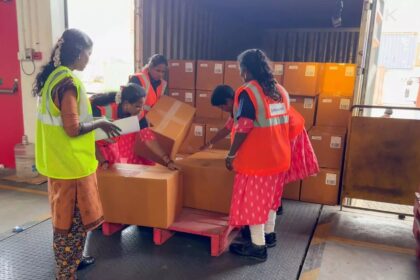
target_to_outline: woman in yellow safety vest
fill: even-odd
[[[94,121],[90,104],[82,82],[74,75],[73,70],[83,71],[87,64],[92,50],[92,40],[84,33],[75,29],[68,29],[62,35],[53,49],[50,60],[37,76],[32,93],[39,98],[36,134],[36,166],[40,173],[48,177],[48,190],[52,213],[53,235],[53,246],[55,255],[57,271],[56,279],[76,279],[76,270],[94,262],[93,257],[83,257],[83,253],[87,231],[93,230],[103,222],[102,206],[98,195],[96,172],[98,164],[95,155],[95,139],[93,130],[99,128],[103,130],[111,137],[119,135],[119,128],[104,119]]]

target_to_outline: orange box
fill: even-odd
[[[238,62],[236,61],[225,61],[224,68],[224,84],[231,86],[235,91],[238,88],[244,83],[240,75],[240,71],[239,69]]]
[[[271,66],[274,77],[277,81],[278,83],[283,84],[284,76],[284,62],[271,62],[270,65]]]
[[[196,69],[196,65],[195,61],[191,60],[169,60],[169,74],[168,87],[176,89],[188,89],[193,90],[195,89]]]
[[[158,141],[160,145],[167,154],[174,158],[189,131],[196,109],[193,107],[173,98],[166,96],[162,96],[152,109],[148,112],[147,117],[150,124],[151,128],[155,133]],[[137,141],[135,145],[135,153],[138,155],[158,163],[162,163],[162,159],[158,157],[141,141]]]
[[[350,111],[352,104],[352,99],[345,97],[327,97],[319,96],[318,107],[316,117],[316,122],[315,122],[317,126],[328,126],[347,127],[351,116],[351,111]]]
[[[325,169],[321,168],[319,173],[315,176],[311,176],[303,180],[301,189],[300,200],[305,202],[309,202],[330,205],[337,205],[339,197],[341,175],[340,170],[336,169]]]
[[[352,97],[353,95],[356,77],[356,64],[328,63],[324,64],[320,80],[320,87],[319,91],[322,96],[331,96],[348,97]]]
[[[104,212],[104,217],[107,222],[133,225],[162,228],[167,228],[173,223],[182,210],[182,200],[183,196],[182,191],[181,177],[179,171],[171,171],[164,167],[160,166],[151,166],[124,164],[117,164],[106,170],[98,169],[98,188]]]
[[[229,213],[230,208],[233,184],[235,173],[227,170],[225,166],[225,159],[227,155],[228,151],[210,150],[197,153],[183,160],[177,161],[177,164],[181,167],[183,176],[184,198],[184,207],[188,207],[198,209],[223,213]]]
[[[286,89],[290,94],[304,96],[314,96],[318,95],[318,81],[321,69],[321,65],[318,63],[294,62],[286,62],[284,65],[284,77],[283,84]]]
[[[205,144],[206,126],[205,122],[201,122],[198,120],[194,120],[189,131],[189,132],[180,148],[180,153],[188,154],[192,154],[198,152],[203,145]]]
[[[176,89],[169,89],[168,91],[168,95],[178,100],[190,105],[194,107],[195,105],[195,94],[194,90]]]
[[[226,122],[222,120],[208,120],[206,123],[206,141],[204,142],[208,143],[218,132],[220,130],[224,127]],[[213,145],[214,149],[229,150],[230,148],[231,142],[230,137],[230,133],[226,138]]]
[[[291,96],[290,97],[290,102],[293,107],[304,117],[305,121],[305,126],[306,130],[309,130],[314,124],[315,120],[315,116],[318,98],[316,97]]]
[[[212,106],[211,102],[211,98],[212,92],[210,91],[205,91],[197,90],[196,93],[196,107],[197,109],[196,116],[200,118],[207,118],[222,119],[222,110],[217,107]]]
[[[301,181],[295,181],[297,182],[290,183],[284,186],[283,194],[282,198],[293,200],[298,200],[300,199]]]
[[[223,84],[224,74],[224,63],[225,62],[221,61],[197,60],[197,80],[196,89],[199,90],[213,91],[216,86]]]
[[[309,136],[315,153],[317,157],[319,166],[324,168],[341,169],[344,153],[346,138],[346,129],[338,127],[323,127],[317,126],[312,128],[309,132]]]

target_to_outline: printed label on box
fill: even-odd
[[[211,132],[217,132],[220,130],[217,128],[212,127],[208,130]]]
[[[330,148],[335,149],[340,149],[341,147],[342,138],[338,136],[332,136],[331,139],[330,144]]]
[[[193,101],[193,93],[189,92],[186,92],[185,95],[185,102],[190,103],[194,102]]]
[[[231,69],[237,69],[237,65],[235,64],[228,64],[228,66],[227,67]]]
[[[346,66],[345,69],[345,77],[354,77],[355,75],[355,66]]]
[[[297,65],[291,65],[287,68],[290,70],[296,70],[300,67]]]
[[[203,94],[199,94],[199,97],[202,98],[207,98],[207,94],[203,93],[205,94],[201,93]]]
[[[336,71],[338,70],[338,67],[336,66],[331,66],[330,65],[329,70]]]
[[[311,98],[304,98],[304,109],[312,109],[314,106],[314,100]]]
[[[190,73],[194,72],[193,71],[193,64],[192,62],[189,62],[185,63],[185,72]]]
[[[200,67],[205,68],[209,67],[208,66],[208,64],[204,63],[200,64]]]
[[[274,75],[283,75],[283,64],[275,64],[274,67]]]
[[[223,64],[217,63],[216,62],[214,69],[214,73],[217,74],[222,74],[223,72]]]
[[[326,99],[322,99],[322,102],[325,103],[332,103],[332,99],[328,99],[330,98]]]
[[[290,102],[292,103],[296,103],[297,101],[297,99],[295,98],[290,98]]]
[[[172,91],[171,96],[179,96],[179,93],[177,92],[173,92]]]
[[[338,107],[342,110],[349,110],[350,108],[350,99],[341,99],[340,102],[340,107]]]
[[[194,135],[198,137],[199,137],[203,136],[203,132],[204,130],[203,126],[199,125],[197,125],[196,127],[195,125],[194,131]]]
[[[322,140],[322,136],[312,136],[311,139],[314,140],[321,141]]]
[[[325,180],[326,185],[331,185],[335,186],[337,183],[337,174],[329,173],[328,173],[326,175],[326,182]]]
[[[307,77],[315,77],[316,71],[316,67],[313,65],[308,65],[306,66],[305,75]]]
[[[170,64],[172,65],[170,66],[177,67],[180,65],[178,62],[174,62]]]

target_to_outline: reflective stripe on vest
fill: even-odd
[[[118,107],[115,102],[110,104],[105,106],[97,106],[101,113],[101,116],[105,116],[107,119],[112,120],[116,120],[117,118],[118,112],[117,114]]]

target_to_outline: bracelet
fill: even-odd
[[[232,159],[236,158],[236,155],[228,155],[227,157],[228,159]]]

